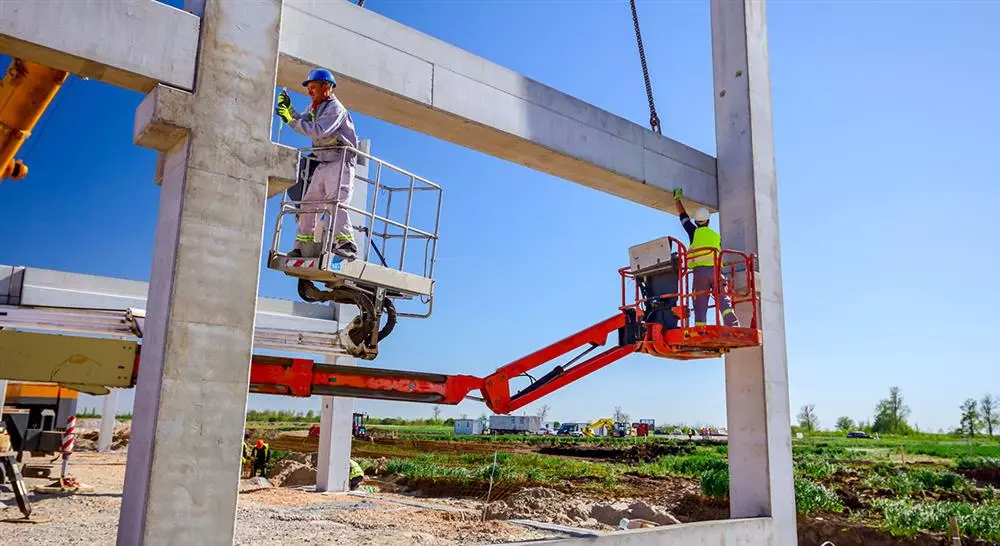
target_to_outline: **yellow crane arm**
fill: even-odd
[[[56,95],[68,76],[67,72],[50,68],[46,66],[17,58],[13,58],[0,85],[0,180],[6,179],[21,180],[27,173],[27,166],[20,160],[15,160],[14,157]]]

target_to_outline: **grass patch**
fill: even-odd
[[[794,462],[795,472],[797,476],[819,479],[827,478],[840,468],[836,465],[831,463],[824,459],[814,456],[803,457]]]
[[[960,470],[975,470],[983,468],[1000,468],[1000,458],[990,457],[960,457],[956,463],[956,468]]]
[[[1000,504],[973,505],[967,503],[947,502],[909,504],[906,500],[882,500],[875,501],[874,506],[884,517],[883,527],[892,534],[912,538],[920,529],[935,532],[944,532],[950,530],[950,517],[956,517],[961,533],[977,538],[989,540],[1000,540]]]
[[[838,512],[842,511],[844,507],[836,493],[829,490],[823,486],[803,478],[794,478],[794,485],[797,511],[802,514],[807,515],[819,511],[827,511]]]
[[[953,472],[922,469],[920,470],[896,470],[886,473],[874,472],[864,479],[865,485],[874,489],[890,489],[898,494],[908,496],[917,494],[923,491],[956,491],[966,489],[972,485],[962,476]]]
[[[702,493],[708,496],[719,498],[724,498],[728,496],[729,492],[729,475],[728,470],[709,470],[701,473],[699,479]]]

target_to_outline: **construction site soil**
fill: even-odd
[[[316,475],[315,439],[307,438],[305,432],[268,434],[272,448],[291,452],[269,470],[269,483],[259,485],[249,480],[241,480],[235,544],[259,545],[312,543],[377,545],[430,544],[498,544],[567,535],[507,522],[514,518],[612,532],[623,518],[658,526],[729,518],[728,500],[703,496],[697,479],[676,476],[654,477],[628,473],[618,476],[614,488],[604,487],[601,477],[578,477],[545,484],[440,477],[405,477],[387,472],[387,458],[404,458],[437,453],[536,453],[550,456],[620,463],[642,463],[660,456],[685,454],[686,448],[668,444],[604,445],[543,445],[388,438],[354,441],[352,457],[371,457],[376,461],[365,480],[365,492],[326,494],[312,491]],[[114,544],[125,468],[125,452],[99,454],[82,452],[73,455],[70,473],[95,491],[73,495],[32,495],[35,524],[13,523],[21,518],[7,487],[0,488],[0,544]],[[877,528],[877,522],[865,522],[837,513],[822,513],[798,517],[799,543],[804,546],[819,546],[828,542],[836,546],[943,545],[952,543],[944,534],[922,533],[910,538],[895,537]],[[891,498],[895,493],[865,488],[854,473],[835,472],[823,482],[838,493],[849,509],[869,507],[873,498]],[[58,464],[48,459],[29,459],[29,463],[58,471]],[[963,546],[981,546],[994,543],[963,538]],[[51,478],[27,480],[29,487],[51,482]]]

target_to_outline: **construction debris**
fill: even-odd
[[[649,521],[659,525],[669,525],[677,523],[677,519],[664,508],[651,505],[644,501],[593,502],[573,497],[552,489],[539,487],[524,489],[501,502],[487,506],[486,515],[487,519],[523,519],[555,524],[593,529],[610,530],[618,527],[623,519]]]

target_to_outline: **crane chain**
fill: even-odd
[[[636,37],[644,79],[650,112],[650,125],[652,130],[661,135],[660,121],[655,110],[654,102],[648,69],[645,57],[644,50],[635,3],[635,0],[630,0],[631,9]]]

